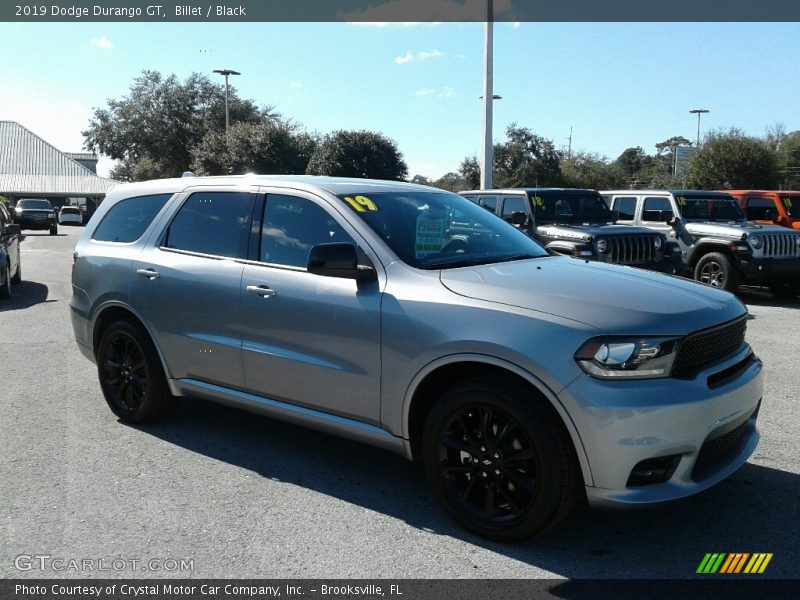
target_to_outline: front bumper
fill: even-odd
[[[800,257],[792,258],[763,258],[748,256],[738,258],[738,265],[745,277],[747,281],[755,283],[768,283],[772,281],[800,281]]]
[[[604,381],[582,375],[559,393],[559,397],[572,417],[586,452],[590,473],[586,488],[588,499],[592,504],[629,505],[661,502],[689,496],[708,488],[729,476],[746,462],[759,442],[755,421],[763,390],[762,362],[753,356],[749,347],[745,347],[736,354],[700,372],[693,380],[665,379],[630,381]],[[666,481],[644,485],[629,485],[629,476],[641,461],[676,455],[677,467]],[[731,430],[737,438],[717,456],[708,456]],[[732,373],[731,377],[720,380],[720,373]],[[714,383],[709,387],[709,376]]]
[[[17,218],[15,222],[19,224],[21,230],[47,230],[56,225],[55,219],[25,219]]]

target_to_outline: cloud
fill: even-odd
[[[104,36],[90,40],[92,46],[104,49],[109,49],[113,48],[113,43]]]
[[[296,89],[300,89],[304,87],[302,83],[296,81],[292,81],[289,85],[291,88]]]
[[[426,88],[415,91],[415,96],[422,97],[427,97],[452,98],[455,94],[454,90],[450,86],[445,86],[441,88]]]
[[[440,58],[446,56],[446,54],[438,50],[431,51],[422,51],[415,54],[408,52],[405,55],[396,57],[394,62],[397,64],[406,64],[412,62],[429,60],[435,58]]]

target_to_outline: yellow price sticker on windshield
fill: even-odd
[[[368,211],[373,212],[378,211],[378,207],[373,201],[366,197],[361,195],[353,197],[345,196],[344,200],[354,209],[358,212],[364,212]]]
[[[534,205],[539,207],[543,206],[543,202],[542,197],[537,195],[533,197],[533,199]]]
[[[787,208],[792,208],[792,200],[788,197],[784,197],[783,199],[784,203]]]
[[[677,203],[682,207],[686,206],[686,201],[685,197],[681,196],[680,195],[677,199]]]

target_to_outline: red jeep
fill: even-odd
[[[793,229],[800,230],[800,191],[774,191],[752,190],[727,190],[725,191],[736,199],[746,216],[747,220],[759,223],[772,223]]]

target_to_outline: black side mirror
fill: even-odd
[[[307,267],[308,272],[323,276],[353,279],[360,281],[375,280],[376,272],[372,266],[359,265],[356,247],[348,243],[328,243],[313,246],[310,251]]]
[[[764,220],[772,221],[775,222],[778,220],[778,212],[774,209],[767,209],[764,213]]]
[[[5,233],[8,235],[19,235],[21,232],[20,225],[18,224],[8,224],[5,228]]]
[[[527,214],[523,211],[517,211],[512,213],[511,218],[511,223],[516,226],[524,226],[528,223],[528,218]]]

